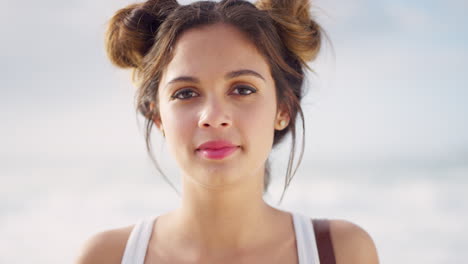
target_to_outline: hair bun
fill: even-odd
[[[311,19],[310,12],[310,5],[309,0],[258,0],[255,4],[258,9],[268,12],[273,20],[277,23],[277,27],[282,40],[286,47],[297,56],[300,61],[305,65],[306,62],[315,59],[320,49],[321,39],[321,28],[315,21]]]
[[[149,0],[143,3],[132,4],[117,11],[111,19],[109,23],[106,35],[106,48],[108,56],[113,64],[123,68],[127,68],[131,67],[135,68],[139,67],[141,61],[154,44],[154,40],[160,26],[164,20],[178,5],[177,0]]]

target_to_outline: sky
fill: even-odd
[[[304,102],[308,115],[307,138],[317,156],[348,159],[358,153],[365,157],[390,157],[439,159],[466,156],[468,148],[468,125],[464,117],[468,110],[464,100],[468,96],[466,69],[468,36],[465,17],[466,3],[462,1],[356,1],[316,1],[312,10],[329,35],[331,45],[326,43],[319,59],[312,64],[318,75],[309,75],[313,84]],[[103,48],[103,36],[106,21],[116,9],[130,1],[57,1],[27,2],[5,1],[5,15],[0,18],[0,30],[2,34],[0,72],[3,83],[0,109],[2,137],[0,155],[37,156],[89,155],[89,149],[97,155],[111,155],[121,149],[139,151],[141,139],[134,125],[133,89],[128,71],[116,69],[107,61]]]

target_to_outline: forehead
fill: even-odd
[[[196,76],[200,78],[218,76],[234,70],[245,69],[254,70],[265,76],[270,75],[268,63],[258,51],[255,45],[241,32],[233,26],[225,24],[215,24],[191,29],[183,33],[178,40],[175,46],[173,58],[165,70],[165,77],[162,81],[182,75],[187,75]]]

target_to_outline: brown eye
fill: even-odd
[[[258,91],[254,88],[246,85],[238,85],[240,86],[236,86],[234,90],[235,91],[237,90],[238,92],[234,94],[241,95],[249,95],[257,92]]]
[[[170,97],[173,99],[177,99],[184,100],[189,99],[198,95],[197,93],[190,89],[183,89],[178,91],[173,95]]]

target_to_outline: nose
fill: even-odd
[[[210,127],[215,128],[230,127],[232,124],[232,120],[228,105],[220,99],[217,99],[212,97],[212,98],[206,100],[202,108],[198,124],[199,128],[208,128]]]

